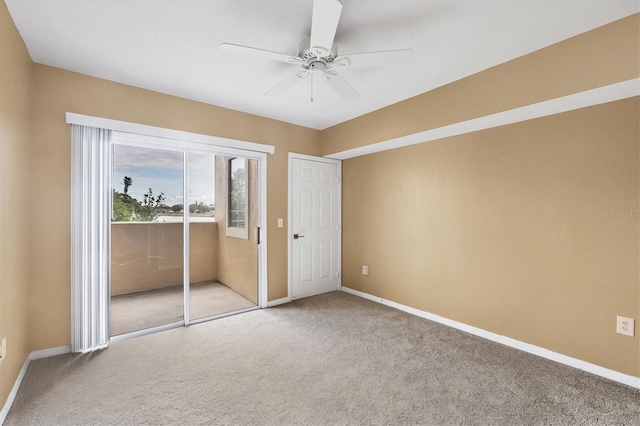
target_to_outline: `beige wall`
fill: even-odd
[[[287,293],[287,228],[277,228],[276,217],[286,218],[287,207],[287,156],[289,151],[318,154],[319,132],[310,129],[103,80],[41,65],[35,65],[33,84],[34,95],[33,112],[33,125],[32,198],[47,206],[47,221],[34,221],[31,245],[33,259],[39,260],[32,263],[31,312],[30,324],[32,351],[70,343],[70,157],[70,128],[64,121],[65,111],[224,137],[274,145],[277,153],[268,157],[267,206],[269,222],[267,231],[269,240],[269,300],[284,297]]]
[[[218,240],[218,224],[214,222],[192,222],[190,226],[189,270],[191,283],[196,283],[204,281],[213,280],[217,278],[217,262]]]
[[[249,236],[247,240],[226,236],[226,221],[228,198],[228,157],[216,156],[216,190],[215,215],[219,230],[217,261],[219,266],[217,280],[226,285],[253,302],[258,304],[258,294],[257,290],[258,278],[257,216],[258,212],[257,198],[258,182],[258,175],[257,160],[248,160],[248,204]]]
[[[323,155],[334,153],[483,116],[582,91],[639,77],[640,51],[640,14],[636,14],[561,42],[412,98],[362,116],[325,130],[321,134]]]
[[[0,201],[0,285],[0,338],[7,337],[7,357],[0,365],[0,407],[2,407],[30,350],[28,325],[29,305],[29,267],[34,262],[29,252],[29,211],[41,210],[43,204],[33,201],[31,196],[30,135],[30,102],[33,65],[24,44],[9,15],[4,2],[0,2]]]
[[[572,112],[348,160],[343,163],[343,285],[638,377],[640,373],[640,338],[615,334],[616,314],[640,319],[639,225],[637,216],[605,217],[606,210],[638,210],[640,141],[638,97]],[[640,13],[450,84],[321,132],[324,155],[585,90],[640,77]],[[361,264],[370,264],[371,276],[360,276]]]
[[[639,207],[639,98],[634,98],[568,113],[348,160],[343,163],[343,285],[634,376],[640,375],[639,339],[615,334],[616,314],[640,319],[638,216],[606,217],[606,210],[631,210],[637,214]],[[359,274],[362,263],[370,265],[370,276]]]
[[[183,223],[139,222],[122,222],[111,224],[111,295],[115,296],[183,284]],[[218,238],[217,223],[213,222],[190,222],[189,272],[192,283],[217,279],[217,244]]]

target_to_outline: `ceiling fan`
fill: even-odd
[[[343,5],[337,0],[314,0],[313,5],[311,33],[308,38],[299,43],[297,56],[223,42],[220,46],[222,50],[232,53],[279,61],[299,66],[300,69],[268,91],[264,96],[278,96],[311,75],[311,102],[313,102],[313,87],[318,81],[326,83],[330,88],[344,100],[353,100],[360,95],[336,70],[340,68],[354,68],[377,67],[392,65],[403,62],[411,58],[413,54],[413,49],[404,49],[351,54],[338,57],[338,48],[334,40]]]

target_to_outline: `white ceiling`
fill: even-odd
[[[295,55],[298,43],[311,33],[312,0],[231,0],[181,0],[4,0],[35,62],[318,129],[323,129],[430,90],[586,31],[640,11],[640,1],[499,0],[495,1],[345,0],[336,36],[339,54],[408,48],[415,50],[414,58],[407,64],[375,69],[340,69],[341,73],[361,95],[357,100],[346,102],[323,86],[316,87],[315,102],[309,102],[309,78],[277,98],[264,97],[264,93],[298,69],[293,65],[226,53],[218,48],[223,41]]]

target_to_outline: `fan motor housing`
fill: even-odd
[[[312,48],[310,45],[310,37],[307,37],[306,39],[299,43],[298,50],[298,56],[307,62],[307,65],[318,60],[319,55],[321,60],[326,63],[332,62],[337,56],[338,51],[338,47],[336,43],[333,43],[331,50],[327,52],[325,49]]]

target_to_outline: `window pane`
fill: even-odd
[[[113,173],[112,190],[113,204],[111,230],[111,332],[112,336],[183,320],[183,215],[176,210],[183,205],[184,168],[184,154],[180,152],[115,144],[113,150]]]
[[[229,161],[229,205],[228,218],[229,216],[228,226],[231,227],[246,229],[247,186],[246,161],[244,158],[234,158]]]

